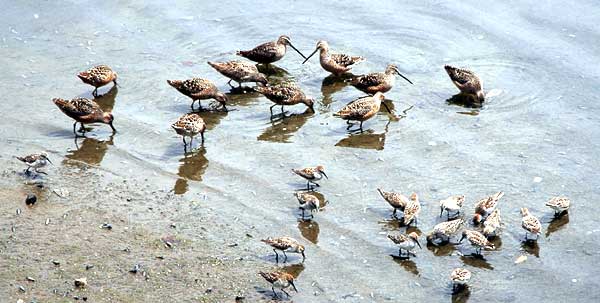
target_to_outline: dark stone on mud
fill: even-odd
[[[33,194],[28,194],[25,201],[26,205],[31,205],[35,204],[37,200],[37,196]]]

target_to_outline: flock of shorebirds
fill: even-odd
[[[314,100],[306,96],[297,85],[289,83],[270,85],[267,76],[259,71],[256,64],[240,61],[208,62],[210,66],[229,79],[228,84],[233,88],[231,81],[237,82],[239,87],[248,82],[256,83],[252,90],[260,93],[275,104],[270,107],[271,117],[275,106],[288,106],[303,103],[314,112]],[[350,102],[334,115],[346,120],[350,130],[352,120],[358,122],[361,132],[363,123],[379,112],[381,104],[389,110],[383,101],[384,95],[395,85],[395,76],[399,75],[411,84],[410,80],[401,74],[397,66],[390,64],[385,71],[356,76],[351,74],[346,81],[368,95]],[[212,81],[202,78],[194,78],[186,80],[167,80],[168,84],[192,100],[192,112],[184,115],[172,124],[172,128],[183,137],[184,147],[188,145],[186,137],[190,138],[190,147],[194,136],[201,135],[203,143],[206,126],[198,112],[203,110],[201,100],[213,99],[220,105],[213,108],[227,111],[228,98]],[[268,65],[283,58],[289,45],[304,58],[303,64],[320,50],[320,63],[323,69],[338,77],[347,74],[354,64],[363,61],[363,57],[330,52],[328,42],[319,41],[313,53],[306,58],[292,43],[288,36],[280,36],[277,41],[267,42],[247,51],[238,51],[236,54],[258,63]],[[483,227],[482,232],[472,229],[465,229],[459,242],[467,239],[475,249],[475,255],[481,255],[481,249],[495,249],[489,238],[496,237],[502,226],[498,204],[504,193],[500,192],[477,201],[472,222]],[[85,132],[84,124],[97,123],[107,123],[115,133],[113,114],[102,110],[98,104],[90,99],[80,97],[69,100],[57,98],[52,100],[62,112],[74,120],[73,131],[76,136]],[[440,202],[440,216],[446,211],[448,221],[437,224],[427,236],[428,243],[439,245],[453,244],[450,239],[465,225],[465,221],[458,216],[465,201],[465,196],[450,196]],[[421,208],[418,196],[415,192],[409,197],[397,192],[388,192],[378,189],[379,193],[393,208],[392,216],[406,226],[417,223]],[[322,165],[301,169],[293,169],[293,172],[308,181],[306,191],[296,193],[303,220],[306,212],[313,218],[313,212],[320,207],[319,199],[310,192],[320,185],[316,181],[328,177]],[[465,97],[474,102],[483,102],[485,97],[480,79],[471,71],[446,65],[445,70],[453,82]],[[98,89],[112,82],[117,86],[117,74],[108,65],[98,65],[76,75],[84,82],[94,87],[93,96],[98,96]],[[279,237],[260,240],[272,247],[276,255],[276,262],[280,262],[278,252],[282,252],[286,263],[288,253],[300,253],[305,260],[305,247],[292,237]],[[417,246],[421,247],[418,233],[412,232],[408,234],[395,233],[387,235],[389,239],[399,247],[399,258],[410,258]],[[274,296],[277,297],[276,288],[288,295],[285,289],[291,286],[295,291],[294,276],[284,272],[260,272],[261,276],[271,284]],[[522,218],[522,227],[525,231],[525,241],[536,241],[542,227],[540,221],[525,208],[521,208]],[[25,172],[29,174],[32,168],[36,173],[45,173],[39,169],[51,162],[46,152],[16,158],[29,166]],[[459,289],[471,279],[471,271],[458,267],[449,276],[455,290]],[[567,211],[570,206],[570,199],[563,197],[554,197],[545,204],[552,208],[557,216]],[[396,217],[399,210],[404,214],[401,218]],[[197,100],[198,111],[193,110]],[[82,126],[77,130],[78,123]]]

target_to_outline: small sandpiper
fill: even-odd
[[[85,133],[84,124],[97,123],[104,123],[109,125],[112,129],[113,133],[117,131],[113,125],[114,117],[112,113],[104,112],[96,102],[86,98],[75,98],[71,100],[67,100],[59,98],[51,99],[59,109],[65,114],[75,120],[73,127],[73,132],[77,137],[76,127],[77,123],[81,123],[81,129],[82,133]]]
[[[94,86],[95,88],[92,94],[95,98],[97,96],[97,92],[98,88],[106,85],[112,81],[116,87],[117,83],[117,75],[109,66],[105,65],[99,65],[91,68],[85,71],[78,73],[78,77],[85,83]]]
[[[362,97],[355,100],[349,103],[333,115],[341,118],[342,119],[346,120],[348,125],[347,129],[349,129],[352,125],[350,121],[360,121],[360,126],[359,128],[362,133],[363,129],[362,126],[364,121],[365,121],[375,116],[379,111],[382,103],[391,114],[390,109],[382,102],[385,98],[383,94],[378,92],[373,96]]]
[[[233,87],[230,81],[234,81],[238,82],[238,87],[241,87],[242,83],[248,82],[252,82],[259,83],[266,86],[268,82],[267,78],[264,74],[260,73],[255,65],[248,62],[238,61],[229,61],[227,62],[208,62],[208,64],[220,73],[226,77],[231,79],[226,83]]]
[[[206,129],[206,125],[204,121],[198,113],[189,113],[180,117],[176,122],[171,125],[176,132],[178,134],[182,136],[184,144],[184,148],[186,148],[188,144],[186,141],[185,136],[190,137],[190,141],[189,145],[192,146],[193,137],[199,134],[201,135],[202,143],[204,143],[204,132]]]
[[[217,87],[209,80],[201,78],[194,78],[186,80],[167,80],[167,83],[186,96],[190,97],[192,101],[191,107],[194,111],[194,104],[197,100],[199,104],[199,110],[202,110],[201,100],[214,99],[220,104],[225,111],[227,111],[226,104],[228,100],[227,96],[223,93],[219,91]]]
[[[306,58],[303,64],[307,62],[316,52],[320,50],[320,64],[322,68],[336,76],[341,76],[341,75],[350,71],[352,65],[366,60],[362,57],[358,56],[350,56],[345,54],[331,53],[329,51],[329,44],[325,41],[319,40],[314,51],[308,58]]]
[[[291,296],[284,290],[290,286],[292,286],[297,293],[298,291],[294,284],[294,278],[291,274],[284,272],[277,272],[259,272],[260,275],[268,282],[272,285],[272,289],[274,297],[279,298],[276,292],[275,293],[275,288],[279,289],[287,295],[287,298]]]
[[[419,201],[418,196],[416,193],[412,193],[410,197],[409,201],[406,205],[404,212],[403,224],[406,226],[413,223],[416,225],[421,210],[421,206]]]
[[[301,254],[303,258],[302,261],[303,263],[305,259],[305,247],[298,242],[298,241],[293,238],[289,237],[283,237],[273,238],[269,237],[269,238],[260,240],[272,247],[276,255],[276,263],[280,259],[277,251],[281,251],[284,256],[284,264],[287,260],[286,252],[297,253]]]
[[[555,216],[558,216],[568,211],[571,202],[569,198],[565,197],[554,197],[547,201],[545,205],[551,208],[555,211]]]
[[[278,105],[282,106],[281,107],[281,112],[284,113],[284,106],[288,106],[295,105],[301,103],[305,104],[309,108],[314,112],[314,101],[312,98],[308,98],[297,86],[288,84],[286,85],[281,85],[264,87],[260,87],[253,88],[258,92],[264,95],[268,99],[274,103],[270,108],[271,117],[273,114],[273,108]]]
[[[537,240],[539,236],[542,227],[540,222],[539,219],[534,216],[530,214],[528,208],[521,208],[522,222],[521,220],[522,227],[526,232],[525,237],[525,241],[533,240]],[[537,237],[534,239],[530,239],[528,238],[528,234],[533,234]]]
[[[440,239],[442,243],[449,243],[451,236],[458,232],[458,231],[465,223],[463,219],[449,220],[451,221],[442,222],[434,226],[433,230],[427,235],[427,241],[437,246]]]
[[[487,218],[483,223],[484,227],[483,232],[484,235],[489,238],[494,237],[498,234],[497,233],[501,226],[501,220],[500,213],[499,209],[495,209]]]
[[[470,70],[457,68],[449,65],[445,65],[444,67],[450,78],[455,85],[462,93],[467,95],[474,99],[475,103],[479,102],[480,103],[484,101],[485,97],[484,93],[482,89],[482,85],[481,81],[477,75]]]
[[[491,195],[480,200],[475,204],[475,214],[472,220],[477,224],[482,223],[493,210],[495,210],[500,199],[504,196],[504,192],[498,192],[498,193]]]
[[[469,281],[471,277],[471,273],[469,270],[462,268],[457,268],[452,271],[450,278],[453,288],[453,292],[455,292],[465,287]]]
[[[319,184],[314,181],[320,181],[324,175],[328,180],[328,177],[324,171],[324,166],[320,165],[317,165],[319,166],[300,169],[292,169],[293,172],[298,175],[307,180],[307,190],[311,190],[311,186],[310,185],[311,183],[318,187],[320,186]]]
[[[305,211],[309,211],[310,217],[310,218],[314,218],[313,211],[318,210],[319,208],[320,203],[319,199],[315,196],[309,193],[296,192],[296,196],[299,202],[299,208],[302,212],[302,218],[304,221],[305,217]]]
[[[44,172],[38,170],[44,167],[49,163],[52,164],[46,152],[39,152],[41,153],[36,153],[21,157],[17,156],[16,159],[17,159],[24,163],[28,166],[24,173],[28,175],[30,174],[30,169],[33,169],[36,173],[41,174],[47,174]]]
[[[392,216],[396,218],[397,210],[399,210],[403,212],[407,203],[409,202],[409,198],[404,195],[400,193],[392,192],[386,192],[379,188],[377,188],[378,191],[384,199],[385,201],[389,203],[389,205],[393,207],[393,211]]]
[[[460,214],[460,211],[463,205],[465,200],[465,196],[463,195],[454,195],[440,201],[440,218],[445,210],[447,213],[447,217],[449,220],[450,216],[450,213],[455,213],[456,215]]]
[[[385,72],[371,73],[363,75],[353,76],[350,80],[351,85],[360,90],[368,94],[372,95],[378,92],[385,93],[389,91],[395,84],[396,79],[395,75],[399,75],[411,84],[413,84],[410,80],[400,73],[396,65],[392,64],[389,64],[386,69]]]
[[[462,242],[466,237],[473,247],[475,247],[476,251],[475,255],[481,255],[481,250],[484,249],[493,249],[495,248],[494,244],[489,241],[483,234],[477,231],[471,230],[464,230],[462,234],[462,236],[459,242],[459,243]]]
[[[399,257],[403,257],[402,249],[406,251],[406,258],[410,258],[410,254],[416,255],[412,252],[416,246],[422,248],[418,240],[418,234],[415,232],[411,232],[409,235],[397,233],[392,234],[388,234],[387,237],[393,242],[399,246]]]
[[[269,64],[277,61],[283,58],[286,53],[287,47],[288,45],[293,48],[296,52],[306,59],[306,58],[297,48],[292,45],[290,37],[283,35],[278,38],[278,41],[273,41],[261,44],[250,50],[245,51],[241,50],[236,52],[236,55],[241,56],[253,61],[263,64]]]

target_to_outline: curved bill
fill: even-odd
[[[302,64],[306,63],[319,49],[320,48],[316,48],[308,57],[307,59],[306,57]]]
[[[293,288],[297,293],[298,291],[294,283],[293,282],[292,280],[290,283]]]
[[[418,245],[421,250],[422,248],[422,247],[420,243],[418,242],[420,241],[415,241],[417,245]]]
[[[384,105],[384,106],[388,112],[389,113],[391,114],[392,113],[390,109],[385,102],[382,101],[381,104]]]
[[[321,172],[328,180],[328,177],[325,172],[321,171]]]
[[[411,84],[412,84],[414,85],[412,81],[411,81],[406,77],[403,75],[397,70],[395,70],[397,74],[403,78]]]
[[[46,159],[49,163],[53,165],[52,161],[48,158],[46,156]]]
[[[291,44],[291,42],[288,43],[291,48],[292,48],[305,59],[307,59],[298,49]]]

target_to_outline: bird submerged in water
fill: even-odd
[[[220,73],[226,77],[231,79],[227,82],[232,88],[231,81],[234,81],[238,82],[238,87],[241,87],[242,83],[249,82],[253,82],[260,83],[263,85],[267,85],[268,81],[266,76],[258,71],[256,65],[247,62],[239,61],[230,61],[226,62],[208,62],[208,64]]]
[[[52,164],[46,152],[42,152],[38,153],[32,154],[25,156],[20,157],[18,156],[15,158],[29,166],[24,172],[29,175],[31,168],[37,173],[46,174],[45,172],[39,171],[39,169],[45,167],[48,163]]]
[[[324,166],[320,165],[319,165],[315,167],[311,167],[300,169],[292,169],[293,172],[298,175],[307,180],[307,190],[311,190],[310,184],[312,183],[313,184],[318,187],[320,186],[319,184],[314,181],[320,181],[324,175],[328,180],[328,177],[324,171]]]
[[[190,142],[189,144],[191,147],[193,139],[197,134],[201,134],[202,143],[204,143],[204,132],[206,129],[206,125],[204,121],[198,113],[189,113],[180,117],[176,122],[171,125],[175,132],[183,137],[184,148],[187,148],[188,143],[186,142],[185,137],[190,137]]]
[[[297,253],[302,255],[304,261],[306,257],[304,251],[305,251],[305,247],[299,243],[296,239],[289,237],[283,237],[273,238],[269,237],[269,238],[260,240],[272,247],[276,255],[276,262],[278,262],[279,258],[277,251],[281,251],[284,255],[284,259],[283,263],[287,261],[287,257],[286,252]]]
[[[215,99],[222,106],[225,111],[227,111],[226,104],[228,100],[227,96],[223,93],[219,91],[217,87],[209,80],[201,78],[194,78],[186,80],[167,80],[167,83],[176,89],[181,93],[189,97],[193,100],[191,106],[192,110],[194,110],[193,104],[198,101],[199,105],[199,109],[202,111],[201,100],[211,99]]]
[[[250,50],[245,51],[241,50],[236,52],[236,55],[241,56],[253,61],[263,64],[269,64],[278,61],[283,58],[286,53],[288,44],[292,48],[305,59],[307,58],[291,43],[291,38],[285,35],[281,35],[277,41],[273,41],[261,44]]]
[[[482,103],[485,99],[485,95],[482,88],[482,82],[478,76],[473,72],[469,70],[465,69],[458,68],[448,65],[443,66],[452,81],[455,85],[462,93],[467,95],[474,99],[475,103]]]
[[[308,98],[297,86],[293,85],[278,85],[276,86],[260,87],[253,88],[258,92],[264,95],[264,96],[275,104],[270,107],[271,116],[273,116],[273,108],[280,104],[282,113],[284,111],[283,107],[288,106],[295,105],[301,103],[305,104],[314,114],[314,101],[312,98]]]
[[[320,64],[322,68],[336,76],[340,76],[345,73],[349,72],[354,64],[361,62],[365,60],[363,57],[357,56],[350,56],[345,54],[331,53],[329,51],[329,46],[326,41],[320,40],[317,44],[315,49],[311,55],[304,60],[303,64],[307,62],[316,52],[320,50]]]
[[[63,113],[75,120],[73,127],[73,133],[77,136],[76,127],[77,123],[80,123],[82,132],[85,133],[84,124],[97,123],[104,123],[109,125],[112,129],[113,133],[117,131],[113,125],[114,117],[112,113],[103,111],[98,104],[90,99],[80,97],[69,100],[58,98],[51,99]]]
[[[333,115],[341,118],[342,119],[347,120],[348,125],[347,130],[353,125],[349,121],[360,121],[360,128],[361,133],[363,130],[362,126],[363,122],[373,117],[380,109],[382,102],[385,98],[382,93],[378,92],[373,96],[362,97],[355,100],[349,103]],[[385,103],[383,103],[387,110],[391,112]]]
[[[299,292],[298,291],[294,284],[294,278],[291,274],[283,272],[259,272],[260,275],[268,282],[272,285],[272,289],[274,297],[279,298],[275,291],[275,287],[279,289],[287,295],[287,298],[291,296],[284,290],[290,286],[292,286],[295,292]]]
[[[385,93],[389,91],[395,84],[396,79],[395,75],[399,75],[411,84],[413,84],[410,80],[400,73],[396,65],[392,64],[389,64],[386,69],[385,72],[371,73],[363,75],[353,76],[350,80],[350,84],[356,88],[368,94],[374,94],[378,92]]]
[[[85,83],[94,86],[95,88],[92,94],[95,98],[97,96],[97,92],[98,88],[106,85],[112,81],[116,87],[117,83],[117,75],[109,66],[105,65],[99,65],[91,68],[85,71],[78,73],[78,77]]]

